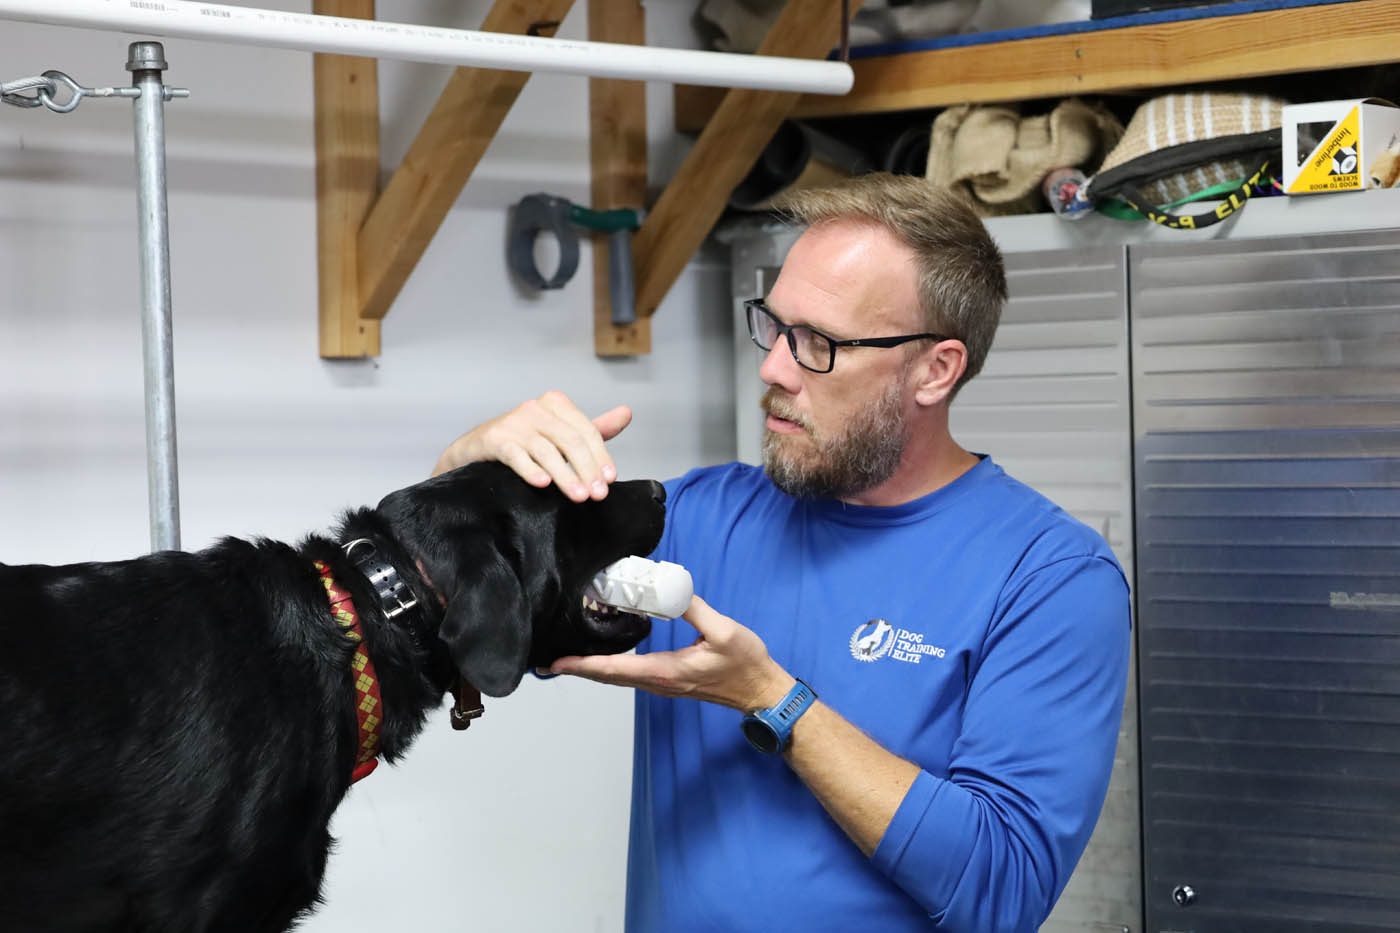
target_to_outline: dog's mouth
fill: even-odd
[[[581,599],[581,609],[585,623],[597,630],[605,630],[619,622],[648,618],[644,614],[636,611],[618,608],[601,601],[601,596],[595,586],[591,582],[585,586]]]

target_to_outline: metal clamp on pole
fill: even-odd
[[[557,196],[538,193],[524,197],[512,208],[507,239],[507,258],[510,269],[523,283],[540,290],[563,288],[576,271],[579,259],[578,237],[573,225],[608,234],[609,284],[613,325],[635,324],[636,318],[631,236],[640,227],[640,212],[631,209],[595,210],[581,207]],[[535,241],[542,232],[552,233],[559,243],[560,255],[558,268],[547,280],[537,267],[534,256]]]

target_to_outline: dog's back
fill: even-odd
[[[618,482],[604,501],[573,504],[556,491],[531,488],[501,464],[471,465],[389,494],[375,508],[350,511],[332,538],[312,535],[298,546],[227,539],[199,553],[165,553],[120,563],[0,567],[0,822],[0,933],[119,931],[147,933],[266,933],[283,930],[316,901],[329,847],[328,822],[358,769],[361,748],[390,762],[402,755],[457,678],[494,697],[512,692],[527,669],[567,655],[630,650],[648,632],[646,617],[585,608],[586,587],[604,565],[655,548],[664,523],[664,488],[651,481]],[[389,598],[346,550],[373,551],[373,577],[383,581],[385,564],[407,589]],[[357,710],[376,721],[362,736]]]
[[[0,567],[0,820],[7,844],[0,848],[0,930],[283,930],[318,891],[328,844],[326,825],[347,783],[331,771],[342,720],[317,697],[335,697],[343,682],[345,647],[328,627],[312,618],[318,591],[302,560],[286,545],[228,540],[204,552],[160,554],[117,564]],[[266,890],[267,878],[286,890]]]

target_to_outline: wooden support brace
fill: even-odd
[[[734,187],[741,181],[801,95],[796,93],[734,89],[729,91],[681,166],[634,238],[634,259],[637,275],[637,312],[639,317],[652,315],[689,260],[719,218]],[[840,0],[789,0],[759,49],[758,54],[813,58],[825,56],[836,44],[840,33]]]
[[[377,67],[376,59],[324,54],[314,55],[317,216],[318,233],[319,355],[330,358],[376,356],[380,351],[379,320],[361,320],[357,274],[357,236],[377,193],[380,151]],[[374,18],[374,0],[314,0],[313,13],[345,17]]]
[[[593,78],[589,82],[591,187],[591,207],[596,210],[623,208],[638,209],[644,206],[647,177],[646,102],[644,82]],[[593,296],[595,353],[601,357],[638,355],[651,352],[651,318],[639,316],[633,325],[613,326],[609,278],[609,246],[607,234],[593,233]],[[645,17],[640,0],[590,0],[588,7],[588,31],[590,41],[645,45]]]
[[[360,317],[375,320],[383,318],[473,172],[531,73],[463,67],[456,70],[408,152],[367,219],[358,237]],[[573,0],[496,0],[480,31],[519,34],[551,35],[573,4]]]

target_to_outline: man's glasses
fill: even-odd
[[[769,351],[780,336],[786,336],[788,345],[796,362],[805,369],[818,373],[832,372],[837,347],[860,347],[889,348],[920,339],[944,340],[949,338],[938,334],[926,333],[899,336],[838,340],[804,325],[787,325],[778,320],[761,297],[744,301],[750,338],[760,349]]]

